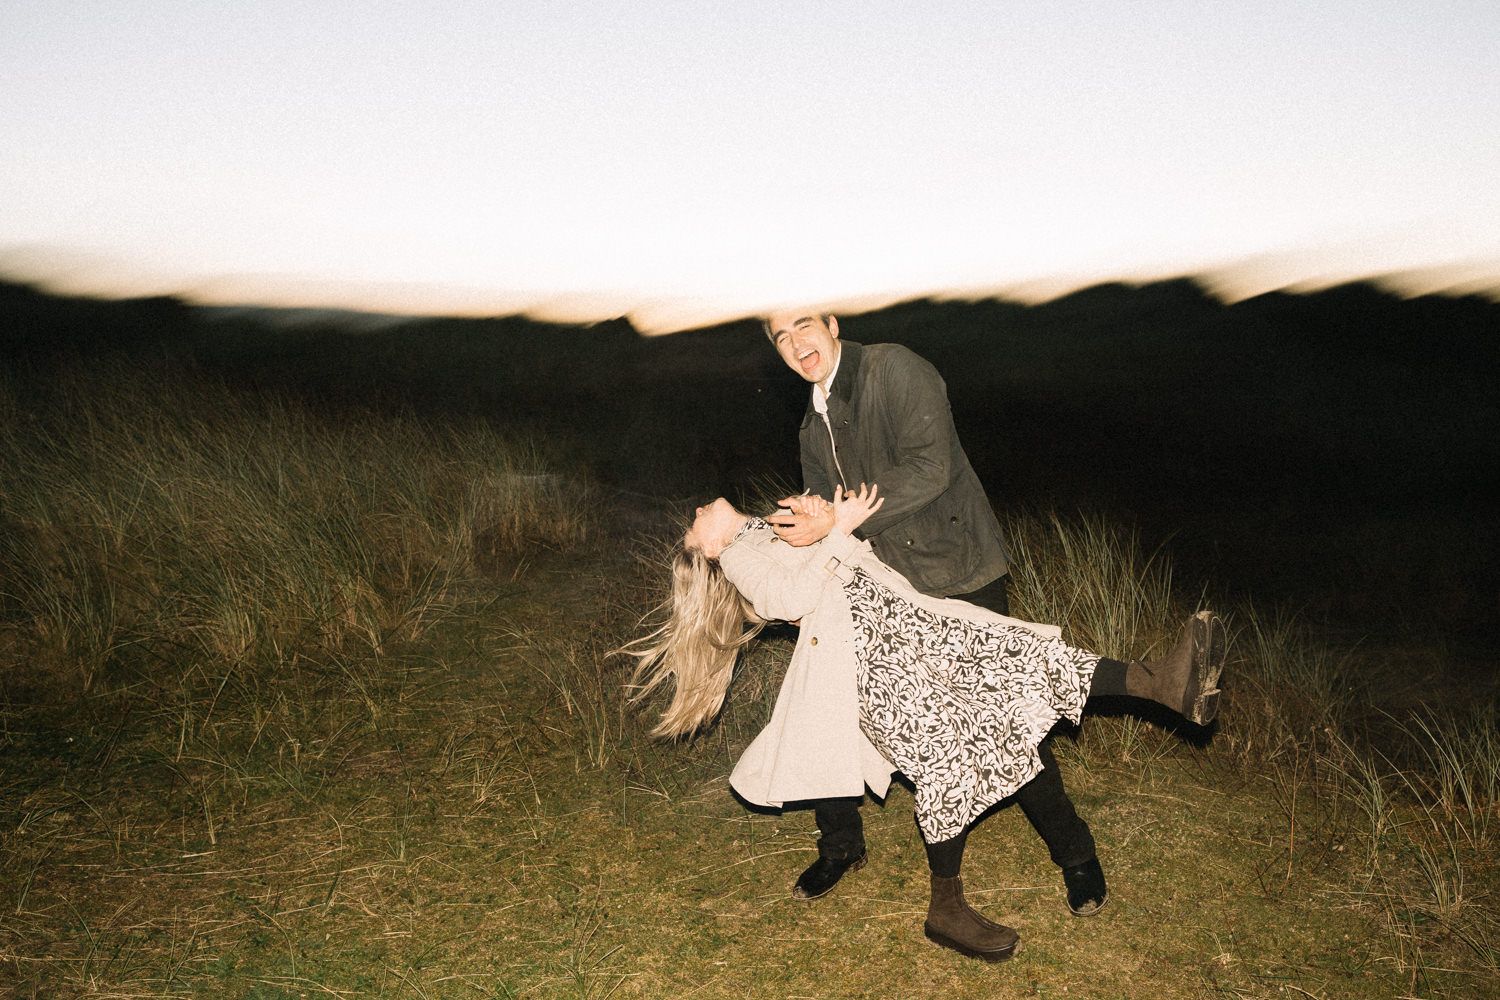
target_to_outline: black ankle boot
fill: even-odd
[[[1083,916],[1093,915],[1103,908],[1108,898],[1108,890],[1100,862],[1094,857],[1080,865],[1062,869],[1069,909],[1074,915]]]
[[[791,895],[797,899],[809,900],[817,898],[829,892],[846,873],[856,871],[863,867],[866,862],[866,852],[862,850],[855,856],[844,859],[825,858],[821,856],[798,877]]]
[[[1015,930],[984,918],[969,906],[964,897],[961,876],[946,878],[933,875],[931,879],[931,898],[923,932],[930,940],[967,956],[991,962],[996,962],[1011,958],[1019,945],[1019,936]]]

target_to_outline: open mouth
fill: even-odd
[[[820,356],[818,351],[811,350],[806,353],[799,356],[798,362],[803,371],[811,371],[816,365]]]

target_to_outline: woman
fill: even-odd
[[[1016,932],[981,915],[965,902],[959,870],[969,825],[990,806],[1014,793],[1042,769],[1037,748],[1059,718],[1077,721],[1089,695],[1126,694],[1156,700],[1202,725],[1216,712],[1223,649],[1220,624],[1209,612],[1196,614],[1173,652],[1156,663],[1113,661],[1064,644],[1058,626],[1023,623],[956,600],[929,597],[916,591],[851,533],[883,504],[875,488],[856,492],[839,492],[833,504],[835,528],[822,542],[799,548],[781,542],[763,519],[743,515],[721,498],[699,509],[674,561],[670,616],[659,629],[623,650],[638,659],[634,680],[639,698],[673,677],[675,693],[655,733],[674,736],[692,732],[718,714],[740,649],[770,619],[799,623],[799,638],[770,721],[735,766],[730,783],[747,801],[776,808],[789,801],[862,794],[865,787],[884,797],[893,769],[902,771],[916,787],[916,813],[931,869],[931,898],[923,931],[936,943],[991,962],[1009,958],[1019,942]],[[1080,914],[1098,912],[1108,893],[1097,857],[1063,871],[1071,909]]]

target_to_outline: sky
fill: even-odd
[[[784,305],[870,303],[938,292],[1042,298],[1097,281],[1199,274],[1230,298],[1276,287],[1399,273],[1413,289],[1500,287],[1500,4],[1484,2],[1119,2],[681,2],[258,2],[14,0],[0,7],[0,273],[71,292],[184,295],[195,300],[463,313],[526,311],[572,320],[629,314],[646,328],[667,329]]]

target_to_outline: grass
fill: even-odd
[[[1493,705],[1480,697],[1459,708],[1409,683],[1379,649],[1333,649],[1291,615],[1234,607],[1229,701],[1212,741],[1129,716],[1092,717],[1059,751],[1074,796],[1098,837],[1114,895],[1101,916],[1079,921],[1066,914],[1056,873],[1018,811],[1004,808],[974,834],[964,874],[983,907],[1022,929],[1022,955],[996,969],[934,949],[919,934],[927,878],[905,789],[865,811],[872,863],[825,901],[796,905],[786,889],[813,852],[810,816],[748,811],[728,794],[724,775],[770,712],[791,642],[775,632],[752,649],[719,722],[692,743],[655,743],[622,698],[623,665],[602,655],[633,632],[663,584],[651,558],[673,535],[670,506],[614,502],[561,454],[477,422],[441,425],[389,414],[331,415],[195,378],[138,368],[75,374],[47,389],[14,378],[0,385],[0,499],[0,652],[0,988],[18,996],[724,997],[737,996],[1482,996],[1499,973],[1494,918],[1497,757]],[[1017,613],[1064,623],[1072,640],[1121,656],[1161,646],[1204,595],[1174,590],[1170,569],[1107,521],[1043,513],[1011,516]]]
[[[0,559],[7,581],[1,598],[8,620],[24,623],[25,654],[87,693],[110,667],[144,659],[201,660],[206,664],[281,663],[353,648],[378,654],[388,641],[416,639],[444,615],[456,579],[479,572],[513,572],[531,550],[573,544],[587,535],[587,485],[550,473],[534,447],[476,423],[456,427],[364,413],[326,419],[281,399],[240,395],[202,378],[185,393],[158,374],[126,371],[80,376],[50,388],[56,397],[24,415],[0,444],[4,530]],[[11,388],[6,408],[19,406]]]

